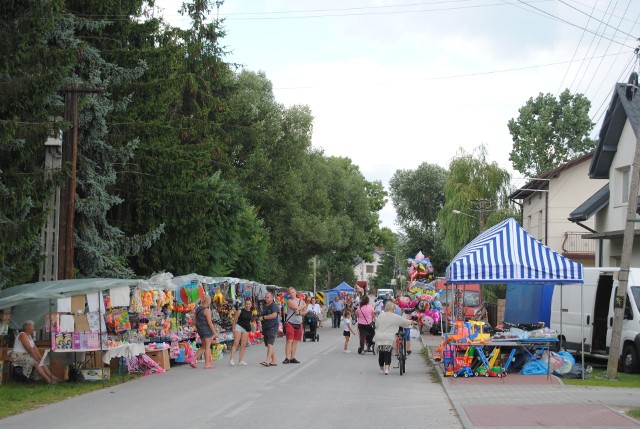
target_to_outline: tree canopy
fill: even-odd
[[[327,156],[310,145],[314,119],[308,106],[284,106],[275,100],[271,83],[264,73],[238,69],[225,61],[223,22],[204,19],[216,3],[211,0],[186,1],[180,12],[191,20],[190,29],[173,28],[152,12],[152,2],[105,0],[55,0],[48,2],[11,2],[4,6],[0,34],[3,38],[0,72],[0,232],[0,288],[36,280],[40,260],[40,230],[46,217],[45,204],[69,170],[45,178],[43,143],[52,132],[70,129],[68,123],[54,125],[48,118],[61,115],[63,104],[59,90],[66,82],[102,88],[100,93],[80,96],[74,266],[78,276],[146,276],[162,271],[237,276],[274,284],[302,286],[309,283],[312,257],[318,257],[324,282],[351,277],[356,256],[369,253],[377,242],[387,236],[380,230],[378,214],[387,198],[381,183],[368,181],[350,159]]]
[[[508,126],[513,142],[513,148],[509,157],[515,170],[528,177],[536,177],[543,173],[561,165],[595,148],[595,142],[588,137],[594,125],[589,118],[590,101],[583,94],[571,94],[567,88],[557,98],[551,94],[540,94],[535,98],[530,98],[523,107],[519,108],[519,117],[509,120]]]
[[[485,146],[481,146],[473,153],[468,153],[461,149],[458,154],[451,162],[449,166],[449,173],[444,188],[445,202],[438,216],[441,230],[444,235],[444,246],[450,259],[470,241],[484,229],[516,214],[508,200],[510,192],[510,174],[495,162],[489,163],[486,158],[486,150]]]

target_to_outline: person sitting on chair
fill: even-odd
[[[29,379],[34,369],[41,378],[50,384],[56,383],[61,381],[59,378],[53,375],[47,366],[40,366],[40,362],[42,357],[33,339],[33,333],[35,329],[35,322],[28,320],[23,323],[23,329],[16,338],[13,348],[11,357],[14,367],[21,367],[24,377]]]

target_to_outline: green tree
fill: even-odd
[[[595,142],[588,137],[594,125],[589,118],[590,101],[582,94],[573,94],[567,89],[557,98],[551,94],[540,94],[535,98],[530,98],[524,106],[520,108],[518,118],[509,120],[508,126],[513,142],[513,148],[510,154],[510,159],[515,170],[528,177],[535,177],[544,172],[548,171],[589,151],[595,147]]]
[[[446,170],[436,164],[423,163],[415,170],[397,170],[390,182],[390,194],[397,213],[397,221],[405,236],[399,248],[404,259],[412,257],[421,250],[425,256],[429,257],[436,270],[436,273],[442,273],[447,263],[442,246],[442,236],[439,231],[439,225],[438,214],[443,206],[445,199],[444,188],[448,174]],[[407,267],[405,263],[403,269]]]
[[[517,216],[515,211],[508,199],[510,192],[510,174],[495,162],[489,163],[486,158],[486,150],[485,146],[481,146],[473,153],[467,153],[462,149],[449,165],[449,174],[444,188],[445,198],[445,203],[438,217],[444,239],[444,246],[450,259],[454,256],[470,241],[480,233],[481,223],[484,228],[494,225],[507,218]],[[457,214],[452,211],[457,210],[467,215]]]
[[[0,45],[0,288],[36,280],[41,256],[40,230],[46,219],[44,205],[60,182],[61,177],[44,178],[44,144],[49,135],[57,135],[66,124],[53,125],[49,118],[62,115],[62,103],[58,91],[74,66],[76,46],[60,37],[64,31],[61,15],[65,4],[63,0],[54,0],[46,2],[33,1],[17,2],[3,2],[0,6],[0,37],[3,41]]]

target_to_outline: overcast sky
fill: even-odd
[[[424,161],[446,167],[461,147],[468,152],[485,143],[489,158],[514,174],[514,185],[523,185],[523,178],[514,172],[508,158],[513,144],[506,124],[530,98],[542,92],[557,95],[566,88],[586,95],[592,102],[591,115],[596,136],[616,81],[627,81],[630,71],[638,68],[634,53],[640,33],[640,0],[272,0],[225,0],[219,9],[219,18],[225,18],[227,60],[254,71],[262,70],[273,83],[276,100],[285,105],[302,104],[310,106],[314,117],[313,145],[323,149],[326,155],[350,157],[368,180],[379,180],[386,186],[397,169],[414,169]],[[181,0],[156,0],[166,19],[175,25],[185,24],[177,12]],[[390,202],[381,213],[382,225],[396,230],[394,210]],[[217,18],[215,7],[210,19]]]

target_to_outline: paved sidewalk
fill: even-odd
[[[517,428],[543,427],[550,428],[639,428],[640,423],[624,414],[627,409],[640,407],[640,389],[572,386],[564,385],[560,379],[554,376],[529,376],[517,374],[510,374],[503,379],[496,378],[476,377],[466,379],[443,376],[442,365],[437,364],[436,369],[441,377],[443,386],[464,427],[470,429],[478,429],[502,427]],[[432,352],[440,344],[441,338],[426,334],[421,337],[423,342]]]

